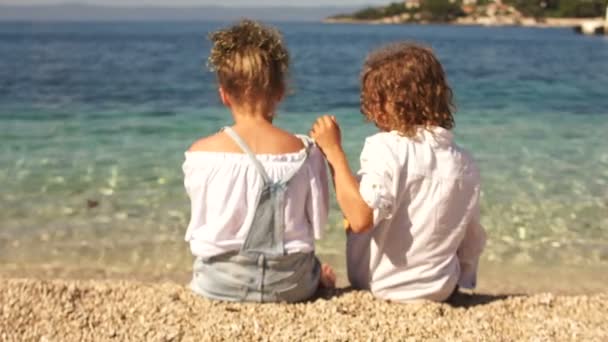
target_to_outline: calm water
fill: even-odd
[[[219,105],[212,76],[203,68],[209,48],[205,35],[220,24],[196,23],[20,24],[0,23],[0,264],[55,264],[86,267],[110,267],[123,270],[146,267],[180,271],[189,268],[191,259],[183,237],[189,214],[188,202],[182,186],[183,151],[196,139],[230,123],[228,112]],[[533,264],[608,265],[608,38],[578,36],[568,29],[485,28],[436,26],[366,26],[303,24],[280,24],[292,53],[292,94],[283,104],[277,124],[296,132],[306,132],[316,116],[330,111],[342,122],[346,149],[354,167],[365,137],[375,130],[363,121],[358,109],[358,71],[367,52],[387,41],[417,40],[433,46],[444,64],[458,101],[456,140],[474,153],[483,171],[483,223],[491,235],[485,260]],[[342,256],[343,242],[338,211],[333,210],[330,232],[319,248],[326,255]]]

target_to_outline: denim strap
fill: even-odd
[[[265,170],[263,166],[256,157],[249,147],[241,137],[230,127],[225,127],[224,130],[234,141],[242,150],[244,152],[248,155],[253,164],[259,173],[262,177],[265,184],[271,183],[271,181]]]

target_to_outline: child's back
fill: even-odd
[[[449,297],[461,278],[460,286],[474,287],[476,260],[467,260],[465,254],[480,246],[461,246],[462,241],[472,242],[480,240],[469,235],[465,241],[465,234],[479,234],[479,173],[471,157],[455,145],[450,131],[437,127],[431,131],[420,129],[415,139],[400,136],[396,133],[380,133],[367,139],[361,158],[361,195],[367,203],[377,203],[374,230],[360,234],[349,234],[347,242],[347,258],[349,278],[354,287],[370,289],[377,297],[399,301],[422,298],[441,301]],[[456,255],[459,248],[461,256]]]
[[[350,281],[355,287],[369,289],[376,297],[401,301],[416,299],[446,300],[460,287],[475,288],[478,259],[485,242],[485,233],[479,222],[479,205],[480,185],[479,172],[472,158],[453,142],[452,92],[445,79],[443,68],[430,50],[412,44],[397,44],[371,54],[364,67],[361,83],[361,110],[365,117],[383,132],[368,138],[361,154],[361,167],[358,180],[353,176],[340,145],[339,129],[334,119],[326,117],[320,118],[313,128],[312,134],[333,168],[338,202],[350,225],[347,246],[347,264]]]
[[[252,159],[227,132],[223,131],[210,137],[197,141],[186,154],[186,160],[183,167],[185,175],[185,185],[191,200],[191,219],[186,237],[194,254],[201,257],[210,257],[241,248],[249,230],[248,223],[253,219],[259,194],[264,185],[264,180]],[[327,197],[327,183],[323,158],[319,150],[313,146],[305,146],[301,139],[275,127],[258,127],[264,134],[256,137],[256,132],[247,132],[235,127],[233,130],[254,154],[271,182],[290,181],[285,190],[284,211],[281,216],[286,217],[284,237],[286,242],[285,247],[287,253],[308,252],[314,250],[314,237],[319,238],[327,217],[328,208]],[[292,174],[293,178],[285,179]]]
[[[188,152],[183,166],[186,189],[191,200],[191,217],[186,236],[196,260],[194,266],[191,287],[195,292],[212,299],[235,301],[300,301],[312,296],[321,282],[329,286],[336,280],[327,266],[322,268],[314,253],[314,239],[319,237],[326,222],[328,210],[328,188],[324,161],[320,152],[307,137],[297,137],[272,125],[275,109],[283,96],[288,62],[288,55],[277,32],[252,21],[244,21],[230,28],[214,33],[212,39],[214,43],[210,60],[217,73],[221,100],[232,112],[235,125],[194,143]]]

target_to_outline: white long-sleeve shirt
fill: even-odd
[[[475,288],[478,261],[486,240],[485,232],[479,221],[480,173],[470,155],[454,143],[452,132],[436,127],[429,130],[419,129],[415,138],[404,137],[395,132],[377,134],[368,138],[361,154],[360,192],[365,201],[374,211],[374,229],[364,234],[349,234],[347,244],[347,263],[350,282],[357,288],[370,289],[375,296],[384,299],[399,301],[422,299],[442,301],[448,298],[457,284],[464,288]]]
[[[250,222],[255,212],[257,195],[263,185],[262,179],[247,154],[241,153],[197,152],[186,152],[183,167],[185,187],[191,202],[191,216],[185,239],[189,242],[192,253],[196,256],[205,258],[239,250],[243,244],[248,232],[246,222]],[[288,185],[285,196],[284,221],[284,245],[287,253],[309,252],[314,250],[314,239],[320,239],[328,218],[329,202],[327,173],[324,158],[316,146],[311,149],[307,160]],[[305,149],[300,152],[276,155],[265,154],[256,156],[271,179],[275,181],[281,179],[297,167],[306,155]]]

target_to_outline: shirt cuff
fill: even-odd
[[[378,182],[371,181],[364,176],[360,184],[360,193],[363,199],[366,203],[373,211],[373,222],[374,226],[378,225],[383,220],[392,218],[393,210],[394,206],[393,197],[385,187]]]

